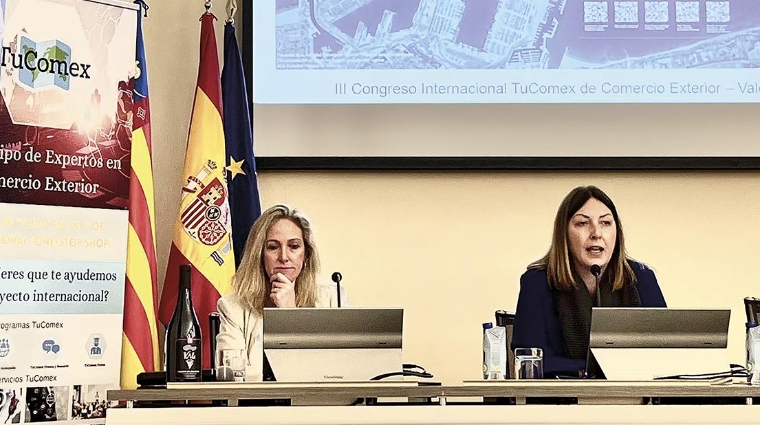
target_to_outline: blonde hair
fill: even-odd
[[[612,213],[616,227],[617,234],[615,246],[605,273],[609,277],[615,291],[621,288],[627,283],[635,283],[636,276],[628,262],[626,251],[622,225],[615,206],[611,199],[601,190],[594,186],[582,186],[574,189],[566,196],[558,209],[555,219],[551,246],[545,256],[529,265],[527,269],[546,269],[550,285],[561,290],[566,290],[578,286],[571,262],[568,243],[568,230],[570,219],[589,199],[595,199],[603,203]]]
[[[309,221],[298,209],[292,209],[285,205],[275,205],[262,213],[250,230],[241,262],[232,280],[232,287],[247,308],[261,314],[269,294],[270,285],[264,264],[264,250],[268,232],[277,221],[285,219],[291,221],[302,230],[305,249],[305,257],[303,267],[295,283],[296,303],[298,307],[315,307],[317,287],[315,278],[319,272],[320,262],[314,238],[314,234]]]

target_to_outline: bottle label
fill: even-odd
[[[184,338],[175,340],[176,348],[176,352],[179,354],[176,359],[177,378],[183,380],[194,380],[196,381],[201,379],[201,373],[202,365],[200,364],[201,358],[201,340],[197,338]]]

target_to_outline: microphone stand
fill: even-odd
[[[601,266],[595,264],[590,267],[590,271],[595,279],[597,304],[597,308],[602,306],[601,299],[600,277],[601,271]],[[595,376],[588,370],[583,370],[583,378],[591,378]],[[590,360],[593,359],[593,355],[589,348],[588,352],[589,360],[587,363],[590,365]],[[593,363],[598,364],[594,358]]]
[[[601,297],[600,290],[599,279],[601,272],[601,268],[599,265],[595,264],[591,266],[590,270],[595,279],[596,291],[597,303],[597,307],[601,307]]]
[[[336,283],[337,289],[337,305],[339,309],[341,306],[341,298],[340,283],[342,279],[342,274],[339,272],[334,272],[331,277],[334,282]]]

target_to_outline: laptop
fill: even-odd
[[[730,309],[629,308],[593,307],[592,312],[587,370],[601,372],[603,378],[614,380],[632,380],[637,381],[671,377],[696,377],[730,371],[730,364],[727,349]]]
[[[263,315],[263,345],[264,355],[274,379],[279,382],[368,381],[388,373],[402,371],[403,308],[265,308]],[[400,379],[400,377],[392,377],[388,379]]]

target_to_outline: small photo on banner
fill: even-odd
[[[0,424],[17,423],[21,423],[21,414],[24,409],[24,389],[21,387],[6,387],[4,388],[0,388]]]
[[[73,385],[71,412],[71,420],[80,420],[101,419],[106,417],[107,411],[114,403],[107,401],[106,396],[107,390],[119,389],[106,385]]]
[[[31,387],[27,389],[26,396],[26,409],[25,422],[30,423],[68,420],[68,414],[67,410],[69,394],[69,387],[59,386],[48,386],[46,387]]]

